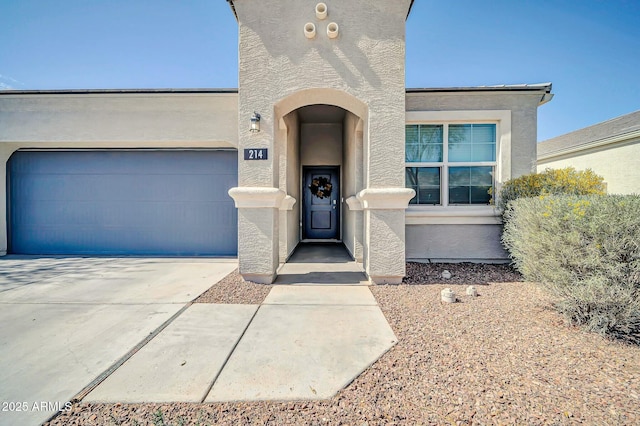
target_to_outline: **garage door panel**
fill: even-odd
[[[54,199],[68,201],[141,201],[145,200],[154,201],[166,200],[171,201],[214,201],[223,202],[230,198],[224,188],[230,188],[236,185],[237,175],[146,175],[143,180],[139,175],[114,175],[105,180],[105,175],[26,175],[14,174],[13,185],[16,192],[23,194],[21,201],[42,201]],[[211,180],[211,185],[203,187],[201,183],[203,179]],[[155,185],[149,185],[149,181],[153,181]]]
[[[180,228],[197,223],[205,225],[203,231],[208,228],[215,229],[215,224],[223,224],[227,226],[233,226],[236,218],[229,214],[228,206],[221,206],[217,203],[185,202],[178,206],[173,202],[140,202],[133,206],[127,201],[113,202],[103,208],[92,208],[92,202],[43,201],[28,209],[21,209],[13,218],[14,225],[33,227],[66,227],[72,225],[90,225],[110,227],[125,223],[130,227],[141,227],[154,226],[160,229],[175,228]]]
[[[210,240],[203,234],[191,240],[187,243],[183,241],[172,244],[172,252],[168,254],[166,240],[176,236],[174,232],[150,234],[138,228],[115,227],[111,229],[111,233],[103,235],[97,240],[96,235],[91,233],[93,229],[81,227],[74,232],[68,232],[62,229],[42,229],[35,233],[27,236],[17,248],[20,252],[30,250],[35,243],[47,254],[109,255],[190,255],[209,254],[210,246]],[[227,252],[220,249],[215,255],[234,255],[236,250],[230,243]],[[123,239],[118,236],[119,231],[129,233],[129,238]]]
[[[237,214],[232,200],[227,193],[228,189],[237,185],[237,152],[214,151],[88,152],[16,152],[10,161],[10,250],[15,253],[34,254],[147,254],[170,255],[235,255],[237,251]]]
[[[28,158],[22,157],[13,167],[13,171],[17,173],[42,174],[59,174],[68,175],[83,174],[88,175],[95,174],[99,175],[104,174],[114,175],[119,174],[147,175],[154,174],[162,175],[170,172],[192,174],[211,174],[211,151],[151,151],[140,150],[136,151],[112,151],[40,152],[45,155],[33,155]],[[171,158],[172,154],[180,156],[189,155],[190,170],[179,170],[174,167],[174,162]],[[222,173],[233,174],[238,165],[226,164],[220,166],[214,173],[218,174]],[[90,156],[98,154],[101,158],[101,162],[95,162]],[[146,157],[144,168],[139,167],[141,157]],[[55,163],[50,160],[51,156],[56,156]]]

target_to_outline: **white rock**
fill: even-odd
[[[444,270],[441,275],[443,279],[450,279],[452,275],[448,270]]]
[[[468,286],[466,290],[466,294],[469,296],[473,297],[477,297],[478,293],[476,287],[474,286]]]
[[[444,302],[449,303],[453,303],[456,301],[456,297],[454,292],[449,288],[446,288],[441,291],[441,300]]]

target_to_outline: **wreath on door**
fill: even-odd
[[[332,185],[329,179],[321,176],[313,179],[309,187],[311,194],[321,199],[326,197],[330,197],[332,190]]]

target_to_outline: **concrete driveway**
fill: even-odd
[[[90,383],[152,333],[181,311],[185,305],[237,267],[236,259],[94,258],[6,256],[0,259],[0,402],[0,425],[38,424],[46,420]]]

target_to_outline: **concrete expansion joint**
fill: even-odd
[[[77,402],[83,399],[92,391],[139,351],[159,334],[194,303],[192,302],[188,302],[178,311],[154,330],[139,343],[111,366],[97,377],[70,400],[72,402]],[[51,418],[54,418],[59,413],[55,413]]]
[[[220,375],[224,370],[227,364],[234,353],[239,344],[242,340],[248,329],[253,322],[256,316],[262,305],[259,305],[249,320],[230,351],[229,352],[214,378],[212,379],[211,383],[205,391],[201,399],[200,398],[200,403],[204,403],[208,395],[210,394],[213,387],[220,376]]]

